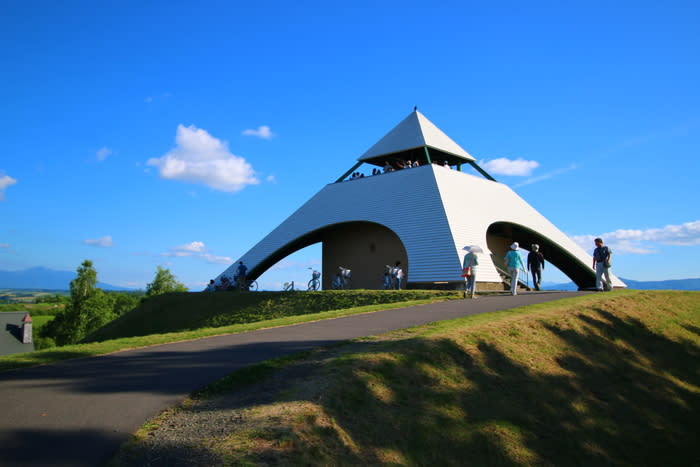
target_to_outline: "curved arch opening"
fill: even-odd
[[[351,289],[382,289],[384,265],[393,265],[396,261],[400,261],[405,274],[404,285],[408,276],[408,260],[405,248],[399,237],[390,229],[380,224],[366,221],[353,221],[325,226],[299,237],[280,248],[248,271],[248,278],[256,279],[280,261],[300,250],[318,243],[322,243],[322,288],[329,289],[339,266],[352,269]]]
[[[593,288],[595,284],[595,274],[592,269],[555,242],[541,234],[524,226],[508,222],[494,222],[487,230],[487,245],[493,256],[495,265],[504,256],[512,242],[516,241],[520,244],[521,248],[529,251],[532,244],[538,244],[547,262],[551,263],[577,285],[579,289]]]

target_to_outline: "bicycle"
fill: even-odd
[[[292,282],[285,282],[283,285],[283,291],[294,291],[294,281],[290,281]]]
[[[241,291],[249,291],[253,292],[258,290],[258,284],[255,280],[245,279],[242,282],[237,275],[234,279],[234,283],[236,284],[236,288]]]
[[[336,275],[331,285],[333,289],[339,290],[346,289],[350,288],[351,280],[351,270],[343,267],[339,265],[339,271]]]
[[[308,282],[307,291],[315,291],[320,290],[321,285],[320,282],[320,272],[313,270],[312,275],[312,279]]]

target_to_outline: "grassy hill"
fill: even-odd
[[[700,465],[698,420],[700,415],[700,292],[621,291],[582,297],[433,324],[315,352],[279,369],[274,362],[239,372],[211,387],[215,397],[195,397],[178,409],[169,411],[154,420],[114,459],[112,465],[168,465],[171,460],[190,465],[563,465],[674,465],[681,466]]]
[[[238,293],[234,292],[208,293],[182,293],[162,295],[145,300],[136,308],[89,336],[83,343],[0,357],[0,371],[55,362],[68,359],[101,355],[121,350],[265,328],[339,317],[391,308],[423,304],[462,297],[458,292],[432,291],[326,291],[322,292],[276,292]]]
[[[150,298],[143,301],[138,307],[105,326],[86,338],[85,342],[101,341],[118,338],[194,330],[202,328],[211,328],[263,321],[277,318],[310,314],[331,310],[338,310],[370,305],[375,305],[407,301],[459,297],[458,292],[430,291],[418,290],[386,291],[350,290],[345,291],[293,292],[267,292],[245,293],[229,292],[207,293],[171,293]]]

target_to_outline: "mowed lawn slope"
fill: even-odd
[[[145,300],[136,308],[98,330],[86,338],[86,342],[100,341],[118,338],[187,331],[205,328],[214,328],[246,323],[250,323],[335,310],[349,309],[358,307],[421,300],[429,301],[459,298],[458,292],[415,290],[389,291],[349,290],[344,291],[292,292],[256,292],[252,293],[228,292],[202,293],[171,293],[153,297]]]
[[[382,291],[353,290],[348,291],[296,292],[264,292],[248,293],[228,292],[206,293],[170,293],[146,299],[139,306],[85,338],[83,343],[0,357],[0,371],[55,362],[68,359],[100,355],[127,349],[279,326],[283,326],[318,320],[460,298],[460,292],[418,290]]]
[[[228,389],[211,398],[196,398],[150,422],[117,456],[112,465],[164,465],[176,460],[193,465],[475,465],[574,465],[683,466],[700,465],[700,292],[623,291],[586,296],[503,312],[486,314],[412,329],[317,352],[269,373],[262,366],[228,377]]]

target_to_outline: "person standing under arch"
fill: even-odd
[[[392,275],[394,279],[395,287],[396,290],[401,290],[401,285],[404,273],[401,267],[401,263],[400,261],[396,261],[394,268],[392,268]]]

